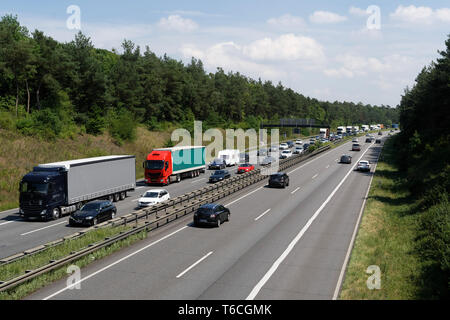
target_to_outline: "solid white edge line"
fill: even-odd
[[[265,284],[271,277],[276,271],[281,264],[289,254],[297,243],[303,236],[306,231],[308,230],[311,225],[331,199],[337,191],[342,185],[353,171],[356,165],[365,154],[370,148],[373,144],[372,143],[348,172],[341,181],[332,192],[325,201],[308,221],[304,227],[300,231],[294,239],[293,239],[285,250],[277,260],[273,263],[271,267],[256,285],[247,297],[246,300],[254,300],[257,295],[262,288]]]
[[[317,177],[318,177],[319,174],[317,174],[313,176],[312,179],[313,180]]]
[[[258,220],[270,211],[272,210],[270,208],[268,209],[263,213],[253,220],[257,221]]]
[[[371,187],[372,181],[374,177],[378,163],[379,158],[381,154],[381,151],[377,158],[377,162],[374,169],[373,174],[370,180],[369,184],[359,215],[357,222],[354,229],[350,244],[349,245],[343,265],[341,269],[340,275],[336,286],[332,300],[337,300],[339,295],[342,284],[347,267],[350,256],[353,249],[355,239],[359,229],[360,224],[365,207]]]
[[[21,234],[20,235],[22,236],[37,232],[42,230],[56,226],[64,223],[68,223],[68,220],[64,221],[63,221],[59,223],[58,223],[48,226],[41,228],[28,232]]]
[[[156,241],[155,241],[148,245],[112,263],[95,272],[76,282],[52,294],[41,300],[47,300],[79,284],[100,273],[121,262],[139,253],[160,242],[185,229],[189,226],[185,226],[167,235]]]
[[[193,268],[204,260],[214,252],[212,251],[211,251],[204,256],[193,264],[178,275],[177,274],[176,278],[180,278],[181,277]]]

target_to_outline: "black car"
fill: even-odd
[[[114,218],[117,212],[115,205],[109,200],[98,200],[87,203],[81,209],[75,212],[70,216],[69,221],[69,225],[85,225],[92,226],[97,224]]]
[[[380,135],[382,135],[384,134],[380,131],[379,130],[378,135],[382,136]]]
[[[217,226],[215,227],[220,227],[221,223],[225,221],[229,221],[230,217],[230,210],[219,204],[206,204],[198,208],[194,215],[193,222],[195,227],[201,224],[211,224]]]
[[[209,170],[223,169],[226,168],[226,164],[223,159],[215,159],[208,165]]]
[[[228,170],[218,170],[211,174],[211,175],[209,179],[209,182],[212,183],[218,182],[229,178],[231,177],[231,175]]]
[[[371,143],[372,142],[372,138],[366,138],[365,142],[367,143]]]
[[[281,187],[285,188],[285,187],[289,186],[289,178],[287,174],[282,172],[280,172],[270,175],[269,182],[269,187]]]
[[[352,157],[349,155],[342,155],[340,161],[340,163],[344,163],[349,164],[352,162]]]
[[[286,142],[289,148],[292,148],[294,146],[294,142],[292,141],[288,141]]]
[[[303,145],[303,148],[305,151],[309,148],[310,144],[307,143]]]
[[[381,139],[376,139],[375,143],[377,144],[381,144]]]

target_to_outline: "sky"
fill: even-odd
[[[159,56],[166,55],[189,64],[192,57],[203,60],[206,71],[213,72],[219,67],[227,71],[238,72],[250,78],[282,84],[300,93],[320,100],[361,102],[365,104],[397,106],[405,88],[414,84],[415,78],[421,69],[439,57],[438,50],[444,50],[445,41],[450,33],[450,1],[350,1],[248,0],[206,1],[202,0],[178,1],[149,1],[139,0],[114,2],[101,0],[90,1],[78,0],[65,1],[57,0],[23,1],[1,0],[0,15],[10,14],[17,15],[21,24],[26,26],[30,31],[41,30],[58,41],[69,42],[79,30],[73,28],[77,21],[73,10],[68,10],[73,4],[79,8],[79,26],[82,32],[89,36],[96,47],[120,50],[124,39],[131,40],[145,50],[146,45]]]

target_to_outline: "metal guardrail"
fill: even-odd
[[[30,249],[10,257],[1,260],[5,264],[10,263],[60,244],[65,241],[79,237],[94,229],[105,227],[114,227],[131,223],[135,223],[132,229],[119,234],[94,244],[91,244],[77,252],[74,252],[56,261],[51,261],[46,265],[34,270],[29,270],[24,274],[17,277],[0,283],[0,292],[10,289],[34,278],[38,276],[81,258],[95,251],[127,238],[144,230],[151,231],[171,222],[194,212],[197,208],[206,203],[215,202],[219,200],[267,178],[266,175],[261,174],[261,169],[257,169],[252,171],[188,193],[177,197],[166,202],[149,208],[145,208],[132,213],[81,231],[57,240],[45,245]],[[330,145],[316,149],[310,153],[290,157],[279,162],[279,171],[284,170],[308,159],[318,154],[330,149]],[[149,221],[149,217],[154,214],[154,220]]]

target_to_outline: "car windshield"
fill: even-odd
[[[164,165],[164,161],[162,160],[149,160],[147,161],[146,162],[146,169],[151,170],[159,170],[163,169]]]
[[[286,151],[281,152],[287,154],[291,152],[288,150],[284,150]]]
[[[159,195],[159,193],[157,192],[147,192],[142,196],[145,198],[157,198]]]
[[[359,144],[353,144],[354,147],[359,147]]]
[[[81,211],[88,211],[95,210],[99,210],[100,206],[100,203],[87,203],[89,204],[85,204],[81,209]]]
[[[48,191],[48,184],[46,183],[39,183],[23,182],[21,185],[21,192],[28,193],[38,193],[46,195]]]
[[[362,161],[358,164],[363,165],[368,165],[368,162],[366,161]]]
[[[214,159],[212,163],[215,164],[219,164],[223,163],[222,159]]]
[[[212,175],[222,175],[226,173],[224,170],[217,170],[219,171],[215,171]]]
[[[247,164],[242,164],[241,167],[251,167],[251,164],[245,163]]]

